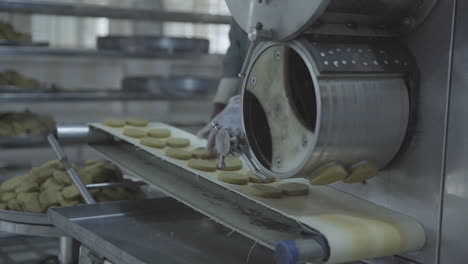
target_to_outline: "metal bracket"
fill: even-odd
[[[246,75],[247,68],[251,58],[254,50],[258,43],[262,41],[268,41],[272,39],[272,31],[270,30],[263,29],[263,25],[261,22],[257,22],[256,26],[251,28],[251,29],[248,33],[248,37],[251,42],[241,70],[239,74],[239,78],[244,78]]]
[[[268,177],[264,176],[265,175],[259,173],[260,171],[253,161],[251,157],[248,153],[247,148],[243,142],[242,138],[239,136],[232,136],[232,133],[225,128],[221,127],[216,121],[211,124],[216,131],[215,147],[217,152],[220,154],[220,160],[219,158],[218,168],[223,169],[225,166],[225,159],[229,154],[239,153],[243,159],[248,165],[252,170],[255,175],[259,178],[264,181],[268,180]]]

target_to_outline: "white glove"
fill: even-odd
[[[207,138],[207,146],[206,146],[208,153],[212,154],[215,153],[215,142],[217,131],[213,128],[212,123],[215,122],[219,124],[223,128],[230,132],[232,136],[240,136],[242,132],[241,125],[241,99],[240,94],[231,98],[226,108],[213,118],[213,120],[209,123],[197,133],[197,136],[204,138]]]

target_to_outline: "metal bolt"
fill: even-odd
[[[325,57],[327,55],[323,52],[322,52],[319,54],[323,57]]]
[[[349,28],[353,29],[357,27],[357,24],[353,23],[346,23],[346,26]]]
[[[329,65],[329,62],[328,61],[324,61],[324,65]]]
[[[280,167],[281,165],[281,159],[277,158],[279,159],[276,159],[276,163],[277,167]]]
[[[402,22],[402,28],[405,30],[409,30],[414,27],[415,19],[412,17],[405,17]]]
[[[251,78],[251,82],[254,86],[256,83],[256,78],[254,77]]]
[[[410,26],[412,23],[412,19],[409,17],[405,17],[403,20],[403,24],[407,26]]]
[[[345,60],[343,60],[342,63],[343,65],[347,65],[347,61]]]
[[[275,58],[278,62],[281,58],[281,54],[278,50],[275,54]]]
[[[335,67],[339,67],[339,62],[338,61],[334,61],[333,64]]]

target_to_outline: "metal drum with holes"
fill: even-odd
[[[281,43],[268,42],[259,45],[254,52],[244,81],[242,94],[243,126],[247,148],[254,164],[262,174],[276,178],[307,177],[313,170],[329,163],[337,163],[349,168],[364,161],[371,163],[380,169],[386,166],[399,152],[406,137],[409,123],[412,115],[410,95],[408,87],[408,76],[416,66],[412,58],[405,48],[392,41],[372,41],[353,38],[335,38],[301,37],[292,41]]]

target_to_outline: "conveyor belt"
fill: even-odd
[[[281,231],[282,227],[291,226],[291,222],[298,222],[322,233],[328,241],[331,255],[328,263],[340,263],[419,250],[425,243],[425,234],[423,228],[417,221],[399,213],[328,187],[310,187],[310,195],[303,197],[288,197],[281,199],[266,199],[253,196],[248,193],[246,187],[228,184],[218,181],[215,173],[201,172],[187,167],[186,161],[175,160],[164,155],[164,151],[150,148],[139,144],[139,140],[125,136],[121,133],[122,129],[111,128],[98,124],[91,124],[91,138],[106,138],[106,143],[92,144],[96,149],[115,162],[135,173],[146,181],[182,202],[270,248],[278,242],[277,237],[264,233],[262,229],[250,230],[244,222],[271,219],[263,224],[269,228],[268,232],[275,230]],[[159,123],[150,123],[151,128],[169,128],[173,136],[189,138],[192,144],[188,150],[205,145],[205,141],[181,130]],[[294,237],[283,236],[282,239],[294,239]],[[293,179],[292,181],[301,181],[301,179]],[[244,167],[243,172],[249,170]],[[277,219],[275,223],[270,220]],[[299,238],[299,233],[295,238]]]

